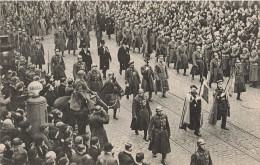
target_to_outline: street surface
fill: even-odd
[[[208,124],[208,117],[213,98],[212,93],[217,84],[212,84],[212,88],[209,93],[209,105],[204,100],[202,104],[204,119],[204,123],[201,129],[201,133],[206,142],[206,147],[210,152],[214,165],[260,165],[260,105],[259,101],[260,95],[260,89],[251,88],[247,85],[247,91],[240,96],[243,101],[237,101],[235,93],[230,99],[231,111],[231,117],[227,119],[227,127],[231,130],[221,130],[219,121],[215,126]],[[170,165],[186,165],[190,163],[191,154],[195,152],[197,138],[191,130],[184,131],[179,129],[179,124],[185,95],[189,91],[191,83],[200,86],[198,75],[193,81],[190,76],[183,76],[181,69],[179,75],[170,64],[169,73],[169,83],[170,91],[166,93],[167,98],[163,99],[160,92],[156,96],[153,92],[153,99],[155,101],[150,104],[154,116],[155,108],[159,105],[163,106],[164,112],[168,116],[171,130],[171,153],[167,155],[167,163]],[[124,150],[124,144],[130,141],[133,145],[133,152],[134,158],[136,153],[141,151],[145,153],[145,157],[152,165],[156,165],[160,164],[161,156],[159,153],[156,158],[152,158],[152,154],[148,149],[149,142],[143,141],[143,133],[136,135],[130,127],[132,116],[132,97],[127,100],[125,96],[121,100],[121,108],[117,115],[120,120],[113,120],[112,111],[109,112],[110,116],[110,123],[105,126],[109,141],[113,144],[116,155],[122,150]],[[104,32],[103,37],[110,52],[112,57],[112,61],[110,65],[110,70],[115,73],[117,80],[122,87],[125,88],[124,79],[124,70],[122,76],[119,73],[119,63],[117,59],[118,46],[115,41],[114,35],[110,41]],[[47,64],[48,60],[48,51],[50,58],[54,55],[54,43],[53,34],[45,37],[43,43],[45,51],[45,59]],[[72,67],[77,58],[66,51],[64,59],[66,67],[66,74],[68,78],[73,78],[72,71]],[[90,33],[91,41],[90,51],[92,56],[93,62],[99,65],[99,58],[97,54],[97,44],[95,34],[92,30]],[[133,53],[130,49],[131,59],[135,61],[135,66],[141,76],[140,67],[145,64],[141,54]],[[154,67],[155,61],[154,54],[151,55],[150,65]],[[43,67],[47,70],[47,65]],[[80,49],[75,52],[78,54]],[[225,83],[228,81],[225,78]]]

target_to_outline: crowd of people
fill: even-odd
[[[113,109],[113,119],[118,120],[116,114],[120,104],[120,98],[125,94],[127,98],[133,94],[131,129],[138,135],[140,131],[144,131],[144,141],[150,141],[149,149],[155,158],[157,153],[162,153],[162,164],[166,164],[166,154],[171,152],[169,139],[171,134],[167,116],[162,113],[162,107],[158,106],[154,117],[148,103],[152,101],[152,93],[162,92],[162,98],[167,98],[166,93],[169,89],[168,80],[169,76],[167,70],[176,68],[178,75],[183,68],[183,75],[187,77],[187,69],[192,66],[190,72],[193,81],[196,74],[202,83],[206,78],[210,88],[212,83],[217,83],[210,122],[214,124],[222,118],[221,128],[226,130],[226,118],[229,114],[230,106],[222,86],[224,77],[229,77],[234,85],[233,92],[237,94],[237,100],[241,100],[240,93],[246,91],[246,83],[253,87],[258,87],[260,80],[260,43],[258,13],[259,3],[250,1],[236,2],[194,2],[77,2],[29,1],[27,2],[1,2],[1,16],[0,29],[3,34],[7,34],[10,47],[1,51],[0,58],[1,85],[0,108],[1,125],[0,164],[12,164],[57,164],[61,165],[72,164],[84,165],[101,164],[121,165],[134,164],[148,164],[144,159],[144,153],[140,152],[133,156],[131,143],[125,144],[125,151],[120,152],[117,159],[113,152],[113,146],[109,141],[103,125],[109,123],[108,109]],[[27,108],[26,101],[30,95],[26,87],[33,81],[39,81],[44,89],[38,94],[46,98],[48,106],[48,123],[41,125],[37,134],[32,134],[32,124],[26,120]],[[186,126],[200,137],[201,117],[201,103],[196,86],[191,86],[191,91],[186,98],[180,128],[186,130]],[[125,70],[125,91],[121,88],[112,72],[108,71],[112,59],[109,49],[105,44],[102,32],[106,32],[109,40],[114,34],[116,44],[120,45],[117,57],[120,64],[119,73]],[[198,149],[191,159],[192,164],[212,164],[209,151],[204,148],[205,143],[203,139],[197,141]],[[55,54],[48,63],[48,69],[44,71],[42,65],[46,64],[47,54],[41,42],[47,35],[54,35]],[[77,57],[77,61],[73,66],[73,78],[67,78],[65,73],[66,65],[64,61],[65,51],[72,52]],[[97,38],[98,54],[100,58],[99,70],[90,53],[91,39],[89,33],[94,30]],[[135,67],[130,55],[132,50],[134,54],[137,47],[139,54],[143,56],[146,64],[141,67],[141,76]],[[149,63],[154,53],[157,61],[153,68]],[[144,95],[145,91],[149,93],[148,99]],[[86,127],[90,128],[91,137],[87,131]],[[77,48],[81,49],[77,55]],[[60,104],[65,107],[59,109]],[[111,97],[107,98],[108,93]]]

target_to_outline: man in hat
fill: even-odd
[[[90,48],[90,41],[89,30],[85,28],[87,27],[83,24],[82,28],[80,32],[80,43],[79,48]]]
[[[20,123],[19,121],[19,126],[21,129],[21,133],[19,137],[25,144],[25,148],[27,152],[28,151],[30,150],[32,145],[34,141],[34,136],[31,129],[32,129],[32,128],[31,124],[27,121],[21,121]]]
[[[109,16],[106,18],[106,32],[108,36],[109,39],[111,39],[111,34],[114,34],[115,24],[114,20],[111,15],[107,15]]]
[[[15,36],[15,46],[18,51],[21,47],[21,42],[22,34],[22,30],[23,29],[19,28]]]
[[[40,18],[37,23],[38,23],[38,28],[39,36],[41,36],[42,40],[46,34],[47,28],[47,24],[44,18],[42,17],[44,16],[40,16]]]
[[[109,68],[109,65],[112,60],[109,49],[108,48],[105,44],[105,41],[103,40],[101,41],[101,45],[98,49],[98,54],[100,58],[100,70],[102,70],[104,80],[105,78],[106,80],[106,72]]]
[[[106,143],[104,147],[104,152],[98,157],[97,164],[102,163],[100,162],[104,161],[108,164],[106,165],[118,165],[118,161],[117,160],[114,156],[114,155],[113,151],[112,153],[113,147],[111,143]]]
[[[201,99],[196,90],[197,90],[197,87],[195,85],[191,85],[190,87],[191,91],[187,94],[185,98],[183,110],[182,114],[179,128],[182,129],[184,129],[186,132],[186,127],[187,127],[192,130],[195,130],[194,134],[200,137],[201,135],[199,130],[202,124],[201,115]]]
[[[162,92],[162,97],[165,98],[166,98],[166,91],[170,90],[169,89],[168,80],[169,76],[168,78],[168,73],[166,65],[163,61],[164,57],[165,56],[161,55],[158,57],[158,61],[155,65],[154,71],[155,73],[155,77],[156,83],[155,81],[156,87],[156,91],[155,91],[157,94],[157,91]]]
[[[129,66],[125,72],[125,76],[126,90],[125,90],[127,97],[127,99],[129,99],[129,95],[133,94],[133,98],[138,94],[139,86],[140,82],[141,83],[139,74],[137,70],[135,69],[134,65],[134,61],[132,61],[128,64]]]
[[[62,52],[62,56],[64,57],[64,52],[66,49],[66,44],[65,46],[66,42],[66,37],[65,33],[62,29],[61,27],[57,28],[59,29],[58,32],[57,31],[54,35],[54,38],[55,50],[57,49]]]
[[[78,60],[75,64],[74,62],[73,69],[73,73],[74,81],[76,79],[78,71],[81,70],[83,70],[86,74],[87,71],[86,65],[84,61],[83,63],[83,59],[81,55],[78,55],[78,59],[77,57]],[[86,75],[84,76],[86,79]]]
[[[154,115],[151,119],[148,130],[150,143],[149,146],[149,150],[152,151],[153,155],[155,158],[157,153],[161,153],[162,154],[162,158],[161,163],[165,165],[166,164],[165,160],[166,158],[166,154],[171,152],[170,143],[169,141],[171,133],[170,132],[170,128],[167,115],[162,113],[163,110],[161,106],[158,106],[156,109],[156,115]]]
[[[125,42],[126,46],[127,44],[129,48],[130,49],[132,38],[132,34],[129,24],[128,20],[127,22],[126,20],[125,25],[123,28],[122,32],[123,36],[123,40],[121,41]]]
[[[168,68],[170,63],[174,63],[174,69],[176,66],[175,67],[176,55],[176,49],[177,41],[176,43],[174,37],[172,34],[171,39],[167,46],[167,58]]]
[[[100,106],[96,106],[96,107],[91,115],[90,114],[89,120],[89,124],[91,132],[91,137],[95,137],[94,136],[98,137],[100,145],[101,150],[108,141],[107,135],[103,125],[109,123],[109,116],[105,110]]]
[[[62,78],[66,78],[65,69],[66,69],[64,61],[60,54],[60,50],[59,49],[55,49],[55,54],[52,58],[51,61],[51,70],[54,80],[61,80]]]
[[[60,81],[60,84],[57,88],[59,98],[60,97],[66,96],[65,90],[66,86],[66,78],[62,78]]]
[[[68,53],[70,54],[70,50],[73,50],[73,53],[74,57],[77,49],[78,49],[77,46],[77,28],[75,22],[72,22],[69,27],[69,31],[68,29],[67,34],[68,39],[67,46]]]
[[[40,39],[38,36],[35,38],[35,42],[32,46],[32,51],[31,60],[32,64],[35,64],[37,68],[37,65],[39,65],[39,69],[43,70],[42,69],[42,65],[45,64],[44,52],[44,48],[42,44],[41,42],[40,44]]]
[[[214,58],[211,60],[210,65],[210,71],[209,86],[211,89],[211,84],[214,83],[215,83],[219,80],[223,80],[223,72],[221,66],[221,62],[219,58],[219,55],[216,53],[214,53]]]
[[[246,48],[243,48],[242,53],[240,55],[241,62],[242,64],[243,71],[242,75],[243,73],[244,82],[247,83],[249,79],[249,59],[250,53],[248,52],[248,48],[244,47]]]
[[[230,75],[230,63],[229,65],[230,58],[231,50],[227,42],[223,44],[222,55],[222,63],[223,75],[227,77]]]
[[[132,34],[133,35],[132,38],[133,39],[132,42],[133,51],[135,54],[135,50],[136,46],[138,48],[138,52],[140,53],[140,49],[142,45],[141,34],[141,30],[140,32],[139,25],[137,24],[135,24],[134,27]],[[142,36],[145,37],[146,37],[146,35]]]
[[[149,96],[148,100],[152,102],[152,92],[156,91],[153,89],[155,88],[154,85],[154,73],[152,68],[149,64],[150,57],[149,59],[148,57],[143,60],[147,63],[145,65],[141,67],[141,74],[143,75],[141,87],[145,92],[149,92]]]
[[[50,124],[48,123],[44,123],[46,124],[41,124],[39,128],[39,132],[34,136],[36,137],[40,137],[45,141],[43,142],[47,145],[48,149],[48,150],[52,150],[52,146],[49,140],[50,140],[49,137],[49,130]]]
[[[115,29],[116,41],[118,45],[120,45],[123,38],[122,29],[122,19],[120,16],[119,20],[116,21]]]
[[[163,55],[161,53],[165,53],[165,54],[163,54],[164,56],[165,58],[166,56],[166,53],[163,49],[165,48],[166,51],[166,49],[167,48],[163,46],[167,46],[165,44],[164,34],[162,30],[161,32],[160,30],[159,35],[156,40],[156,57],[160,56],[159,55]]]
[[[126,143],[125,146],[125,151],[121,151],[118,155],[119,164],[122,165],[132,165],[136,164],[133,156],[131,152],[132,152],[132,144],[130,143]]]
[[[126,70],[128,68],[128,64],[130,61],[130,56],[129,49],[125,43],[124,42],[120,42],[120,47],[118,51],[118,55],[117,53],[118,60],[120,64],[120,67],[119,72],[121,76],[122,74],[122,70]]]
[[[190,165],[211,165],[213,164],[212,161],[209,151],[205,148],[205,144],[206,144],[204,140],[204,139],[199,138],[201,139],[198,139],[197,141],[197,145],[198,149],[196,150],[194,154],[192,154],[191,158],[191,162]]]
[[[82,45],[82,49],[79,53],[79,55],[83,56],[82,57],[82,61],[86,64],[86,73],[90,71],[91,69],[92,59],[90,51],[86,45],[86,43],[83,43]]]
[[[202,82],[203,81],[204,69],[203,56],[201,51],[201,47],[199,46],[197,46],[197,50],[192,54],[192,59],[193,65],[191,71],[192,76],[192,80],[194,80],[194,75],[195,75],[199,74],[200,76],[200,82]]]
[[[97,92],[99,92],[99,91],[103,86],[103,82],[100,71],[97,69],[97,65],[94,63],[92,63],[91,68],[92,68],[89,72],[87,76],[87,83],[90,90]]]
[[[230,106],[229,102],[228,97],[225,90],[223,88],[223,82],[222,80],[218,80],[217,83],[217,89],[214,91],[213,96],[214,98],[212,107],[210,113],[209,119],[209,123],[213,125],[216,124],[217,120],[218,120],[222,119],[221,128],[227,130],[229,129],[226,126],[226,120],[228,115],[230,118]]]
[[[177,73],[179,74],[179,69],[184,69],[184,71],[183,75],[186,76],[186,69],[188,69],[188,60],[187,51],[188,53],[187,49],[188,50],[186,45],[185,44],[185,43],[182,39],[181,43],[182,44],[178,46],[177,49],[176,53],[177,55],[177,64],[176,62],[177,66],[176,65],[177,69]]]
[[[143,89],[139,89],[138,94],[133,100],[132,109],[132,117],[133,119],[131,125],[132,130],[135,130],[136,135],[139,135],[138,130],[142,131],[143,129],[144,131],[144,138],[142,138],[146,141],[148,141],[147,136],[147,132],[150,120],[150,118],[152,114],[148,100],[144,95],[144,91]]]

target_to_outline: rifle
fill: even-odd
[[[49,65],[50,67],[49,58],[49,50],[48,52],[48,62],[47,67],[48,65],[48,71],[47,69],[49,75]]]

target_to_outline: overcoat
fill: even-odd
[[[65,51],[66,49],[66,44],[65,46],[66,41],[66,37],[65,33],[61,31],[62,32],[59,32],[55,33],[54,44],[55,42],[55,49],[59,49],[61,51]]]
[[[160,62],[156,63],[154,70],[156,83],[156,91],[165,92],[163,91],[168,91],[169,89],[168,81],[167,79],[169,78],[168,75],[167,67],[166,67],[165,63],[158,63]]]
[[[51,67],[52,75],[54,75],[54,80],[60,80],[62,78],[66,78],[65,69],[65,65],[64,61],[62,57],[57,57],[56,55],[52,57],[51,62]]]
[[[236,63],[235,66],[235,74],[234,72],[235,76],[234,89],[234,93],[236,93],[245,92],[246,90],[246,88],[244,78],[243,71],[243,67],[242,63]]]
[[[249,62],[250,60],[250,64],[249,77],[249,81],[252,82],[257,82],[258,80],[258,69],[259,71],[258,66],[259,68],[257,61],[258,63],[258,58],[257,56],[255,57],[250,57]]]
[[[99,92],[102,87],[103,87],[103,83],[100,71],[96,70],[90,70],[87,76],[87,83],[90,90],[97,92]]]
[[[128,63],[130,62],[130,58],[129,49],[127,48],[123,48],[125,47],[121,46],[118,51],[117,57],[118,55],[118,60],[120,64],[122,70],[126,70],[128,67]]]
[[[70,29],[68,32],[68,36],[67,49],[70,50],[77,50],[77,31],[73,29]]]
[[[112,60],[110,53],[107,47],[100,46],[98,49],[98,54],[100,58],[100,70],[108,70],[109,68],[110,63]]]
[[[137,94],[139,89],[139,84],[141,83],[139,74],[137,70],[136,69],[128,68],[125,72],[125,76],[126,88],[125,93],[126,91],[126,95]]]
[[[154,73],[152,67],[148,65],[149,66],[145,65],[141,67],[141,74],[143,75],[141,87],[145,92],[149,92],[147,91],[153,92],[155,91],[154,80]]]
[[[216,83],[219,80],[223,80],[223,72],[221,68],[221,61],[218,59],[212,59],[210,63],[210,82]]]
[[[40,43],[39,44],[35,43],[32,47],[32,51],[31,60],[32,64],[38,65],[41,64],[45,64],[44,51],[43,45]]]
[[[187,47],[183,45],[181,45],[177,47],[177,52],[176,50],[177,58],[177,69],[188,69],[188,60],[187,51]]]

